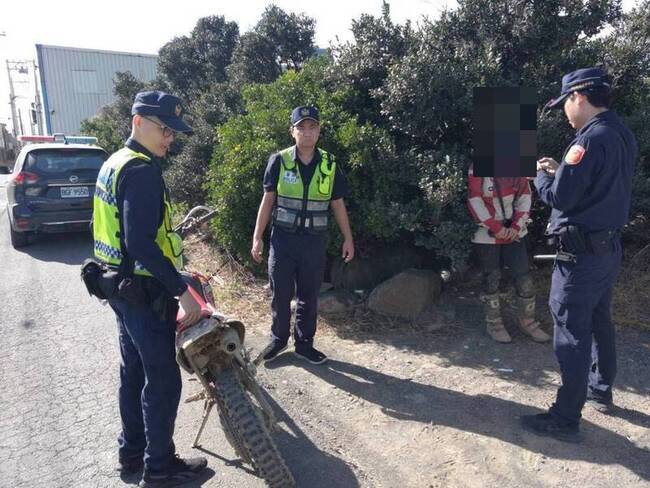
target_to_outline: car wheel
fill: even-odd
[[[28,243],[28,232],[19,232],[15,231],[11,225],[11,222],[9,222],[10,232],[10,237],[12,246],[17,249],[18,248],[25,247]]]

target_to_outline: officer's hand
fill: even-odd
[[[253,239],[253,242],[251,250],[251,255],[254,261],[258,263],[258,264],[262,262],[263,258],[263,249],[264,245],[262,239]]]
[[[354,244],[352,240],[345,240],[342,245],[342,259],[343,257],[345,263],[347,263],[351,261],[354,257],[355,253]]]
[[[559,165],[553,158],[544,157],[537,161],[537,171],[541,170],[545,172],[550,175],[554,175]]]
[[[189,327],[200,320],[202,315],[201,307],[194,298],[191,294],[189,288],[178,298],[185,314],[181,321],[181,325],[185,327]]]

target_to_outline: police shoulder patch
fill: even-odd
[[[580,163],[586,151],[586,150],[582,145],[578,144],[574,144],[567,153],[565,157],[565,161],[570,165],[576,165]]]

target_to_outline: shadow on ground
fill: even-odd
[[[538,413],[535,409],[517,402],[488,395],[472,395],[398,378],[347,362],[331,360],[324,365],[314,366],[301,362],[307,370],[328,383],[380,407],[384,414],[399,420],[405,420],[450,427],[503,441],[554,459],[573,459],[601,465],[621,465],[645,480],[650,480],[650,452],[636,446],[626,438],[586,421],[581,422],[586,439],[582,444],[567,444],[551,439],[538,437],[522,430],[519,425],[519,418],[524,414]],[[621,417],[632,423],[650,428],[650,416],[638,411],[622,409]],[[291,355],[284,355],[273,362],[273,369],[300,361]]]
[[[56,262],[73,265],[81,265],[85,259],[93,256],[93,243],[91,235],[86,232],[82,233],[58,234],[46,234],[30,237],[30,243],[25,247],[18,249],[17,251],[28,255],[37,260],[47,262]]]
[[[407,320],[396,320],[388,321],[363,309],[357,309],[352,317],[327,318],[324,322],[338,337],[358,343],[370,342],[387,345],[412,354],[435,356],[448,365],[489,372],[491,376],[532,386],[548,386],[551,377],[559,371],[551,343],[541,344],[535,343],[518,329],[512,308],[504,307],[504,321],[513,338],[512,344],[498,344],[492,341],[484,331],[482,309],[476,292],[466,291],[457,293],[445,292],[441,298],[440,307],[446,311],[452,310],[453,320],[444,323],[439,330],[427,330],[427,327]],[[646,373],[650,368],[650,331],[638,329],[624,328],[618,331],[617,344],[619,361],[616,388],[633,392],[641,395],[650,395],[650,382]],[[537,314],[547,332],[552,331],[544,298],[538,297]]]

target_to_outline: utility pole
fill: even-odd
[[[12,121],[13,135],[15,136],[19,135],[18,130],[18,119],[16,111],[16,106],[15,101],[16,97],[14,91],[13,82],[11,72],[11,66],[9,60],[6,60],[7,75],[8,73],[9,90],[10,94],[9,95],[11,111]]]
[[[20,131],[20,134],[23,135],[25,134],[22,118],[22,114],[20,109],[18,109],[18,119]]]
[[[37,75],[37,66],[35,61],[33,59],[32,63],[33,67],[34,81],[35,99],[35,103],[34,108],[36,112],[37,134],[42,135],[44,131],[43,130],[42,107],[41,102],[38,82]]]
[[[34,61],[16,60],[6,60],[7,69],[10,93],[10,102],[12,114],[12,122],[14,129],[14,136],[25,134],[20,114],[16,115],[16,99],[19,98],[14,91],[14,81],[12,75],[12,71],[15,71],[22,75],[29,75],[29,63]],[[18,80],[17,83],[29,83],[29,81],[22,80]]]

